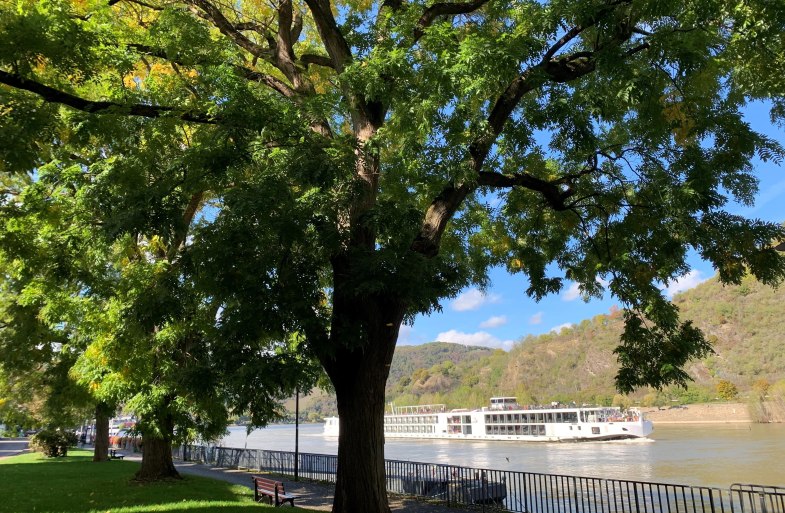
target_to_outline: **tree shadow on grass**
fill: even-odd
[[[219,511],[223,513],[244,512],[251,508],[264,508],[259,504],[254,503],[251,489],[243,486],[203,477],[186,475],[180,480],[141,484],[131,480],[139,467],[139,463],[127,461],[92,462],[92,454],[86,451],[76,451],[63,458],[46,458],[39,454],[28,454],[7,459],[0,468],[0,511],[26,511],[76,513],[96,511],[119,513],[140,513],[148,511],[199,512]]]

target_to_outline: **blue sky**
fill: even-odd
[[[402,325],[398,343],[402,345],[414,345],[438,340],[442,341],[506,349],[510,349],[515,342],[529,334],[538,335],[608,312],[617,302],[607,294],[603,299],[584,302],[573,284],[568,284],[560,294],[550,296],[538,303],[525,295],[526,281],[522,275],[511,276],[502,269],[494,269],[491,273],[491,286],[483,293],[476,289],[466,289],[456,298],[442,303],[443,311],[429,316],[418,316],[412,326]],[[734,206],[728,208],[732,213],[774,222],[785,222],[785,165],[755,161],[755,172],[760,181],[759,190],[754,207]],[[745,109],[745,117],[752,127],[785,145],[785,131],[771,124],[767,105],[755,104]],[[696,257],[691,260],[693,270],[668,288],[668,296],[692,288],[714,275],[712,266]]]

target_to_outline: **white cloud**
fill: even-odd
[[[572,283],[568,289],[562,294],[562,300],[567,301],[573,301],[581,297],[581,292],[578,283]]]
[[[482,328],[492,328],[502,326],[508,322],[507,316],[493,316],[486,320],[481,323],[480,326]]]
[[[459,295],[452,303],[452,308],[457,311],[465,311],[478,309],[485,304],[499,302],[501,298],[499,295],[493,294],[488,295],[477,289],[471,289]]]
[[[537,313],[531,316],[529,320],[529,323],[535,325],[541,324],[543,319],[543,312],[537,312]]]
[[[697,270],[692,270],[686,274],[670,282],[669,286],[660,285],[660,289],[665,291],[667,297],[671,298],[676,294],[693,288],[708,279],[703,277],[701,272]]]
[[[561,332],[563,330],[572,328],[573,324],[571,323],[566,323],[555,326],[549,331],[557,334]]]
[[[515,341],[511,340],[502,340],[486,332],[481,331],[473,333],[465,333],[454,330],[439,333],[436,338],[437,341],[455,343],[470,346],[479,346],[493,348],[500,348],[506,350],[511,349]]]

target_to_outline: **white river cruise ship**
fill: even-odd
[[[493,397],[489,406],[478,410],[456,409],[447,411],[444,405],[429,405],[393,407],[384,417],[384,433],[386,438],[406,438],[539,441],[571,441],[616,440],[634,438],[645,438],[653,432],[652,422],[646,419],[640,411],[634,408],[625,410],[615,407],[583,407],[559,405],[530,407],[519,406],[515,397]],[[337,436],[339,431],[338,417],[325,418],[324,435]]]

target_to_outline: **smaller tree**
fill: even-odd
[[[727,380],[720,380],[716,386],[716,390],[720,398],[724,400],[729,401],[736,399],[738,396],[738,390],[735,384]]]

